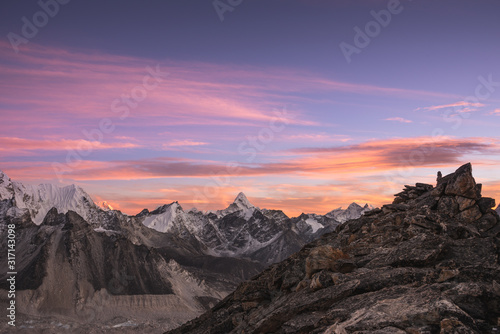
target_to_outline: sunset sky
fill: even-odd
[[[404,185],[419,182],[434,183],[438,169],[446,175],[470,160],[477,181],[483,183],[483,195],[500,199],[500,137],[500,4],[499,0],[351,1],[310,0],[132,1],[84,1],[69,0],[7,1],[0,3],[0,169],[14,180],[29,183],[79,184],[97,201],[105,200],[129,215],[177,200],[184,208],[217,209],[226,207],[241,190],[260,208],[281,209],[291,217],[304,212],[323,214],[353,201],[378,205],[388,203]]]

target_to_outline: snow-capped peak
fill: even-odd
[[[372,209],[373,209],[373,206],[367,204],[363,207],[353,201],[344,211],[341,207],[331,211],[324,216],[334,219],[342,223],[348,220],[353,219],[359,218],[363,213]]]
[[[167,205],[163,205],[150,213],[152,214],[143,221],[143,225],[156,230],[160,232],[168,232],[174,227],[176,219],[181,219],[184,212],[181,206],[176,202]]]
[[[354,202],[352,203],[348,206],[347,210],[358,210],[363,208],[358,204]]]
[[[97,202],[96,205],[102,209],[106,211],[110,211],[115,209],[106,201],[100,201],[102,202]]]
[[[17,182],[11,182],[3,172],[0,176],[1,183],[0,186],[0,195],[2,199],[13,198],[17,208],[28,210],[33,222],[38,225],[42,223],[45,216],[51,208],[55,207],[61,213],[65,213],[70,210],[74,211],[87,220],[91,214],[92,210],[96,210],[96,206],[90,196],[80,187],[72,185],[61,187],[51,184],[30,185]]]
[[[4,172],[0,170],[0,200],[8,199],[12,198],[14,194],[12,186],[12,183],[10,179]]]
[[[3,179],[3,181],[10,181],[10,179],[1,169],[0,172],[0,183]]]
[[[249,219],[258,208],[251,204],[243,192],[240,192],[235,199],[234,202],[229,205],[226,209],[222,210],[218,210],[214,212],[218,217],[220,217],[237,212],[240,217],[244,217],[245,219]]]
[[[233,203],[235,204],[242,209],[246,209],[255,208],[249,201],[246,196],[243,192],[240,192],[235,199]]]
[[[366,203],[364,207],[363,208],[365,211],[369,211],[375,209],[375,207],[373,205]]]

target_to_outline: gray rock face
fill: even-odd
[[[257,262],[245,259],[216,257],[205,254],[200,244],[193,240],[187,242],[174,236],[149,229],[136,220],[111,210],[102,214],[107,216],[105,226],[113,229],[96,228],[74,212],[60,213],[54,208],[49,211],[40,225],[34,224],[28,211],[23,216],[6,214],[16,208],[11,200],[0,201],[1,222],[0,227],[0,249],[7,249],[7,224],[14,224],[16,233],[16,301],[19,325],[31,326],[30,333],[57,333],[64,329],[54,327],[55,322],[72,328],[71,332],[110,332],[113,325],[133,320],[133,331],[156,333],[176,326],[204,312],[221,300],[235,288],[239,282],[260,272],[265,267]],[[7,277],[5,271],[0,274],[0,307],[7,307]],[[7,268],[7,258],[3,255],[0,259],[0,268]],[[34,327],[31,319],[40,319],[38,324]],[[147,326],[139,325],[147,319]]]
[[[496,211],[491,209],[495,201],[481,197],[480,188],[472,176],[472,167],[468,164],[459,168],[455,173],[439,178],[436,187],[423,184],[408,186],[396,196],[394,203],[369,212],[360,218],[339,226],[334,233],[327,234],[303,247],[300,251],[280,263],[273,265],[251,280],[243,283],[231,294],[207,313],[168,333],[172,334],[187,333],[325,333],[334,334],[357,333],[492,333],[500,331],[500,218]]]

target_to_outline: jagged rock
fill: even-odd
[[[420,185],[408,186],[395,198],[402,203],[395,203],[339,226],[335,232],[324,235],[284,261],[274,265],[244,284],[209,312],[169,333],[174,334],[184,333],[197,334],[220,333],[328,333],[332,334],[363,333],[493,333],[500,330],[498,322],[500,317],[500,266],[499,262],[500,236],[500,216],[492,209],[483,213],[480,209],[480,194],[471,173],[472,167],[468,164],[459,168],[456,172],[438,179],[437,189]],[[242,296],[260,296],[259,306],[242,304]],[[339,264],[343,261],[352,263],[351,271],[339,272]],[[492,201],[484,200],[484,207],[489,206]]]
[[[313,275],[312,280],[311,278],[310,288],[314,290],[322,289],[334,284],[334,282],[332,276],[330,272],[325,270],[323,270]]]
[[[42,223],[43,225],[54,226],[67,223],[66,222],[64,214],[59,214],[57,209],[55,207],[51,209],[50,209],[46,216],[45,217]]]
[[[454,197],[448,196],[443,196],[445,197],[441,197],[438,203],[438,209],[440,212],[449,216],[454,216],[459,213],[459,205]]]
[[[470,328],[466,326],[456,318],[446,318],[441,321],[440,326],[441,327],[440,334],[467,334],[471,333]]]
[[[382,212],[382,209],[378,208],[374,209],[373,209],[369,211],[367,211],[363,214],[366,216],[371,216]]]
[[[329,269],[333,271],[338,270],[340,266],[337,264],[337,260],[349,258],[346,254],[340,250],[328,245],[314,248],[309,254],[306,260],[306,278],[310,278],[312,274],[318,271],[325,269]]]
[[[441,196],[443,195],[446,188],[446,183],[442,183],[442,180],[440,184],[439,181],[435,188],[431,191],[431,195],[437,197]]]
[[[408,202],[406,201],[416,199],[425,194],[434,187],[431,185],[422,183],[418,183],[414,186],[405,185],[405,189],[401,192],[395,195],[396,197],[391,205],[386,205],[386,210],[398,210],[403,211],[408,208],[405,206],[401,206],[401,203]]]
[[[458,216],[458,218],[464,220],[462,221],[471,222],[477,220],[482,217],[482,214],[478,206],[476,205],[474,205],[474,206],[468,209],[461,212],[460,213]]]
[[[479,232],[484,232],[489,230],[498,224],[498,218],[499,220],[498,214],[495,214],[492,209],[491,211],[485,214],[477,221],[473,224],[478,228]]]
[[[146,216],[151,213],[150,212],[146,207],[145,209],[143,209],[140,213],[135,216],[137,217],[141,217]]]
[[[430,184],[420,183],[416,183],[416,188],[418,189],[426,192],[431,190],[435,187],[434,186]]]
[[[394,204],[390,204],[384,205],[382,206],[382,210],[385,214],[386,213],[397,211],[405,211],[409,209],[409,206],[405,204],[396,204],[392,203]]]
[[[477,199],[476,185],[475,181],[472,175],[472,167],[470,163],[462,166],[450,177],[445,190],[445,195],[456,195],[473,199]]]
[[[482,213],[487,213],[491,208],[495,207],[496,203],[495,204],[495,199],[487,197],[483,197],[478,200],[478,206]]]
[[[470,208],[471,207],[475,204],[476,204],[476,201],[474,199],[470,199],[465,197],[460,196],[456,196],[456,202],[457,202],[459,206],[458,209],[459,211],[463,211]]]
[[[448,280],[458,275],[461,272],[457,269],[443,269],[439,275],[439,276],[436,281],[440,283]]]
[[[424,215],[414,215],[416,216],[409,217],[408,222],[409,220],[409,223],[426,229],[430,229],[435,231],[437,232],[441,230],[442,229],[441,225],[436,222],[429,219]]]

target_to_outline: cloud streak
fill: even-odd
[[[64,173],[66,178],[74,180],[134,180],[157,178],[207,178],[215,175],[222,176],[247,177],[273,175],[315,175],[328,178],[328,175],[379,173],[398,169],[406,163],[416,167],[429,167],[459,164],[468,157],[500,154],[500,142],[487,138],[470,138],[460,139],[444,137],[439,139],[428,137],[416,137],[386,140],[376,140],[350,145],[327,147],[311,147],[294,149],[280,156],[279,160],[274,162],[248,163],[241,163],[232,169],[220,161],[166,157],[139,160],[97,161],[85,161],[75,168],[68,168]],[[45,168],[35,167],[44,178],[51,178],[51,167],[48,163]],[[27,173],[32,173],[28,166]]]
[[[460,112],[466,112],[475,111],[479,110],[477,108],[483,107],[486,105],[482,103],[475,103],[463,101],[458,101],[458,102],[447,104],[441,105],[437,105],[426,107],[418,108],[413,111],[420,111],[418,110],[427,111],[433,111],[450,108],[454,108],[455,111]]]
[[[393,117],[391,118],[387,118],[384,120],[389,121],[393,121],[401,123],[412,123],[413,121],[399,117]]]
[[[0,151],[9,151],[13,152],[26,151],[54,151],[77,150],[98,150],[121,149],[137,148],[141,146],[133,143],[106,143],[95,141],[82,140],[55,139],[37,140],[13,137],[0,137]]]
[[[327,79],[315,74],[296,70],[249,68],[199,63],[174,62],[165,60],[160,62],[162,70],[171,74],[157,89],[150,92],[140,107],[131,114],[130,121],[150,124],[155,121],[159,124],[229,124],[242,126],[257,125],[268,122],[274,117],[272,110],[277,101],[296,102],[310,99],[302,96],[304,92],[325,93],[348,93],[356,95],[395,96],[407,98],[441,98],[450,95],[440,93],[342,82]],[[42,122],[49,120],[54,125],[65,126],[76,121],[90,122],[96,118],[116,116],[112,111],[110,105],[115,98],[122,99],[137,84],[141,83],[147,65],[154,66],[151,60],[94,53],[85,53],[41,46],[30,43],[21,55],[14,57],[7,43],[0,41],[0,69],[4,76],[1,87],[4,92],[0,98],[0,103],[13,107],[5,111],[9,117],[31,117]],[[317,125],[318,123],[304,117],[297,111],[288,120],[290,124],[305,125]]]

